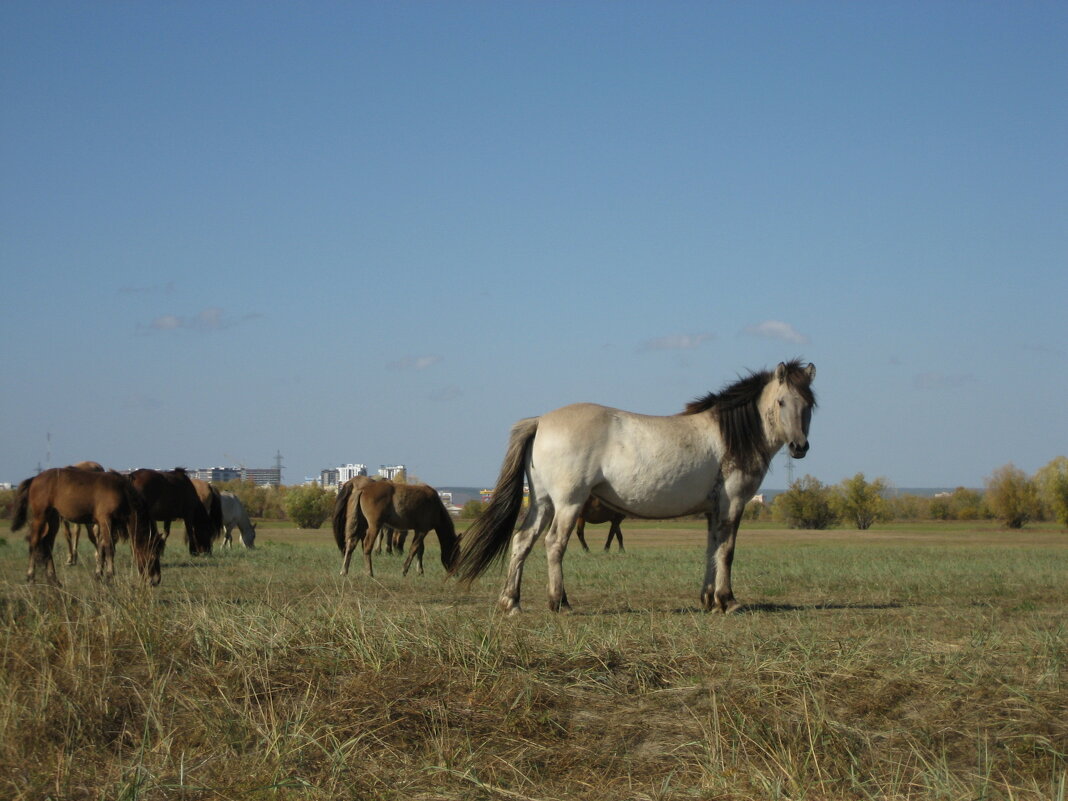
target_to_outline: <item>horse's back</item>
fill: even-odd
[[[125,477],[113,472],[99,472],[70,467],[47,470],[36,477],[31,485],[31,502],[37,509],[52,507],[62,517],[72,522],[88,522],[98,515],[111,515],[124,506],[126,500]]]

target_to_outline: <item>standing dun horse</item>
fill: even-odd
[[[499,604],[506,613],[519,613],[523,563],[540,534],[546,533],[549,609],[570,609],[563,582],[562,562],[567,541],[584,506],[592,496],[625,515],[656,519],[703,513],[707,519],[707,551],[701,598],[706,611],[732,612],[739,607],[731,587],[731,570],[737,533],[745,504],[757,491],[775,454],[786,444],[793,458],[802,458],[809,450],[808,431],[815,400],[811,387],[816,367],[796,360],[778,365],[775,370],[752,373],[720,391],[691,402],[682,413],[672,416],[647,416],[587,403],[566,406],[539,417],[523,419],[514,425],[492,502],[464,535],[464,549],[453,571],[466,584],[476,579],[511,546],[511,554]],[[513,531],[522,506],[524,474],[530,485],[530,504],[522,526]]]
[[[143,498],[124,475],[114,472],[98,472],[73,468],[52,468],[22,482],[17,491],[13,508],[12,531],[17,531],[30,519],[27,581],[34,582],[38,566],[45,571],[46,581],[59,586],[51,552],[61,519],[84,525],[96,547],[96,575],[98,579],[108,580],[114,575],[114,553],[116,540],[129,537],[139,572],[154,586],[160,582],[160,557],[162,542],[151,529]]]
[[[347,575],[352,555],[358,544],[362,543],[367,575],[373,577],[372,552],[380,530],[387,526],[397,530],[412,529],[414,533],[401,574],[406,575],[414,558],[419,574],[423,574],[424,539],[432,528],[438,536],[441,560],[447,571],[453,568],[458,552],[458,539],[452,519],[435,488],[421,484],[399,484],[389,480],[361,476],[346,482],[338,493],[333,513],[333,530],[338,547],[343,555],[341,575]]]

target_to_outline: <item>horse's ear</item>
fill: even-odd
[[[779,383],[783,383],[786,378],[786,367],[785,363],[781,362],[777,365],[775,372],[775,377]]]
[[[813,380],[816,374],[816,369],[814,363],[809,363],[805,369],[809,382]]]

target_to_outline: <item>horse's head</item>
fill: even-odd
[[[802,367],[798,361],[777,365],[770,387],[772,397],[768,417],[780,441],[786,444],[791,457],[799,459],[805,456],[809,448],[808,435],[812,412],[817,402],[810,386],[816,372],[813,363]]]

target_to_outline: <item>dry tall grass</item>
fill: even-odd
[[[678,523],[655,534],[629,527],[626,555],[571,552],[566,567],[573,616],[545,612],[542,560],[527,569],[524,616],[503,619],[493,612],[496,577],[460,594],[428,552],[427,577],[399,577],[399,560],[379,557],[381,577],[337,579],[338,557],[326,535],[261,530],[262,549],[191,560],[172,547],[165,556],[162,588],[141,588],[125,570],[109,588],[92,582],[89,553],[78,568],[60,568],[64,589],[22,585],[25,551],[20,541],[0,549],[0,797],[14,799],[762,799],[1066,799],[1068,535],[991,532],[795,535],[778,532],[742,532],[734,584],[746,611],[726,618],[696,611],[703,545],[698,531]]]

